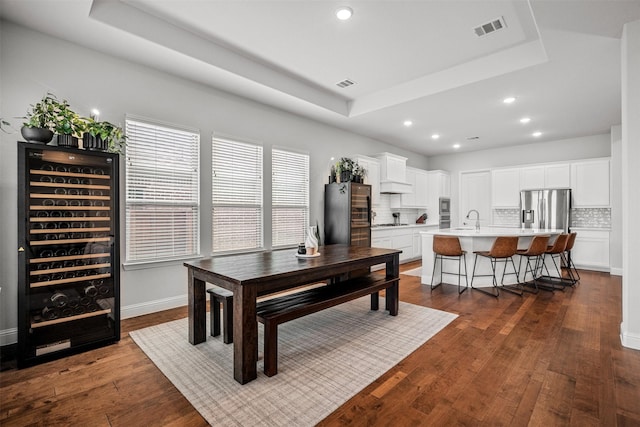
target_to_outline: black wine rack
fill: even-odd
[[[23,367],[65,356],[117,341],[120,335],[119,238],[118,155],[106,153],[18,142],[18,233],[19,275],[18,366]]]

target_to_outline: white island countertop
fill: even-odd
[[[471,284],[474,267],[477,274],[482,275],[474,279],[474,286],[492,286],[493,280],[491,276],[492,268],[490,260],[480,256],[476,266],[474,252],[490,250],[497,236],[518,236],[518,249],[526,249],[530,244],[533,238],[538,235],[546,235],[550,237],[549,244],[553,243],[558,235],[564,230],[552,229],[524,229],[516,227],[482,226],[479,231],[472,227],[466,227],[420,231],[422,246],[422,266],[421,283],[430,285],[434,268],[434,255],[432,251],[433,236],[438,235],[458,236],[461,247],[466,253],[465,261],[469,284]],[[505,284],[512,284],[524,280],[524,269],[519,269],[520,277],[512,275],[501,278]],[[444,272],[458,271],[457,261],[444,260]],[[441,265],[437,263],[435,271],[436,276],[439,282]],[[446,277],[447,283],[457,282],[457,278]],[[499,273],[500,275],[504,266],[501,262]],[[516,265],[521,261],[516,257]],[[551,264],[550,269],[554,268]]]
[[[562,233],[564,230],[552,229],[525,229],[513,227],[502,227],[482,226],[479,231],[472,227],[461,227],[445,229],[441,229],[422,231],[421,234],[438,235],[449,235],[461,237],[486,237],[509,236],[514,236],[525,237],[539,235],[556,235]]]

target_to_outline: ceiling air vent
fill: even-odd
[[[335,84],[341,88],[345,88],[355,84],[355,82],[349,79],[346,79]]]
[[[479,37],[481,37],[499,30],[506,28],[506,24],[503,17],[500,17],[496,19],[486,23],[478,27],[474,28],[475,34]]]

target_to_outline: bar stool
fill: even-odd
[[[210,316],[211,336],[220,336],[220,305],[222,305],[223,311],[223,318],[222,322],[223,328],[223,340],[225,344],[233,343],[233,294],[232,292],[222,288],[211,288],[206,290],[210,295]]]
[[[553,286],[552,289],[559,289],[564,290],[564,281],[567,280],[563,278],[561,270],[561,262],[564,257],[564,253],[569,236],[567,233],[561,233],[556,239],[553,245],[547,247],[544,256],[544,260],[548,256],[552,258],[558,276],[551,276],[545,262],[543,260],[543,266],[547,274],[544,277],[551,279],[559,279],[561,287],[560,288]],[[560,262],[555,262],[557,257]]]
[[[521,288],[519,292],[504,286],[504,276],[512,274],[518,276],[518,272],[512,257],[516,254],[518,242],[518,236],[497,236],[489,251],[474,251],[475,256],[471,287],[482,292],[492,296],[499,297],[499,292],[496,274],[496,267],[498,262],[504,262],[504,267],[500,283],[505,291],[511,292],[521,296],[523,294],[522,287],[519,283],[515,286]],[[478,256],[489,258],[492,269],[492,274],[480,275],[475,274]],[[474,287],[473,282],[475,277],[493,277],[493,286],[496,292],[495,294],[484,289]],[[507,265],[510,260],[513,268],[513,273],[506,273]]]
[[[466,252],[461,249],[459,238],[456,236],[452,236],[434,235],[433,240],[433,251],[435,256],[431,282],[430,286],[432,290],[436,288],[442,284],[442,275],[445,274],[456,275],[456,273],[446,272],[443,271],[443,260],[458,260],[458,293],[460,294],[468,288],[468,283],[466,261]],[[440,259],[440,283],[434,286],[433,282],[436,266],[438,259]],[[464,273],[466,285],[461,291],[460,288],[461,264],[464,263],[465,269]]]
[[[565,257],[565,261],[566,269],[574,285],[580,280],[580,276],[576,267],[571,257],[571,251],[574,245],[577,236],[577,232],[573,232],[569,234],[569,235],[563,256]]]
[[[550,236],[546,235],[535,235],[531,241],[527,249],[517,250],[516,254],[520,256],[519,269],[519,273],[521,270],[522,257],[527,259],[525,267],[525,272],[521,283],[523,284],[523,290],[526,283],[526,276],[529,271],[531,274],[533,283],[535,287],[535,293],[538,293],[539,289],[537,278],[538,273],[542,274],[542,257],[547,249],[548,241]],[[531,262],[531,258],[535,259],[535,265],[532,269]]]

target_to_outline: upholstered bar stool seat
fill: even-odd
[[[466,252],[462,250],[458,236],[452,236],[434,235],[433,242],[433,251],[435,255],[432,277],[430,286],[432,290],[436,288],[442,284],[442,280],[443,274],[454,275],[458,275],[458,293],[460,294],[468,288],[468,282],[466,264]],[[456,260],[458,263],[458,272],[456,273],[443,271],[443,260]],[[433,285],[437,262],[440,259],[440,281],[437,285]],[[461,289],[460,283],[461,271],[461,264],[464,264],[465,287]]]
[[[210,316],[211,336],[220,336],[220,314],[220,305],[222,305],[223,311],[223,318],[222,322],[223,330],[223,340],[225,344],[233,343],[233,294],[232,292],[222,288],[211,288],[206,290],[210,295]]]
[[[519,284],[513,285],[517,290],[503,284],[505,275],[519,275],[512,257],[516,254],[518,242],[518,236],[497,236],[489,251],[474,251],[475,256],[471,287],[482,292],[492,296],[499,297],[499,292],[496,274],[496,265],[501,262],[504,263],[500,284],[502,288],[506,291],[514,293],[518,295],[522,295],[522,288]],[[484,257],[489,259],[491,263],[492,274],[486,275],[476,274],[476,269],[478,257]],[[493,277],[493,289],[495,293],[486,290],[482,288],[478,288],[473,285],[475,277]],[[510,262],[514,272],[506,273],[508,262]]]
[[[542,268],[543,256],[547,249],[548,243],[550,236],[546,235],[538,235],[533,237],[527,249],[517,250],[516,254],[520,256],[519,271],[521,271],[522,258],[526,258],[525,272],[521,282],[523,285],[527,285],[527,273],[530,273],[532,278],[532,283],[535,289],[534,293],[538,293],[539,289],[537,278],[542,274]],[[532,267],[531,260],[533,259],[536,261]]]

